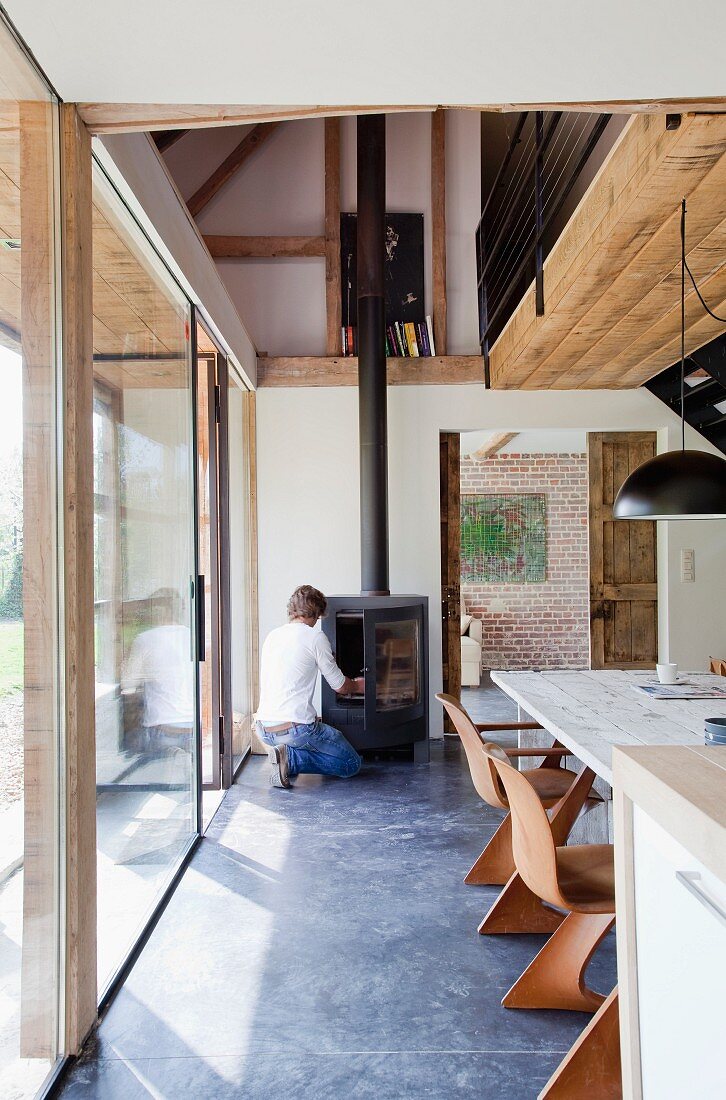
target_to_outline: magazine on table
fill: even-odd
[[[654,699],[707,699],[714,698],[726,700],[726,687],[708,684],[699,684],[687,681],[683,681],[673,684],[663,684],[659,682],[653,682],[631,685],[638,691]]]

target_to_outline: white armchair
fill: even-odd
[[[480,683],[481,671],[482,640],[483,636],[481,619],[477,619],[463,611],[461,618],[461,685],[468,687],[478,687]]]

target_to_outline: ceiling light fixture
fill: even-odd
[[[726,519],[726,460],[708,451],[685,449],[685,277],[687,271],[698,297],[707,312],[717,320],[726,323],[726,318],[718,317],[708,306],[701,294],[686,261],[685,235],[686,215],[686,198],[681,203],[681,332],[680,385],[681,407],[681,449],[660,454],[639,466],[626,478],[615,499],[612,513],[615,519],[649,520],[692,519]]]

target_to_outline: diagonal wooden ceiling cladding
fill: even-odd
[[[673,362],[680,352],[680,201],[684,195],[688,201],[687,242],[688,262],[704,296],[716,313],[726,313],[726,115],[683,115],[679,129],[666,131],[664,115],[633,115],[547,258],[544,270],[545,314],[537,318],[533,283],[491,351],[492,388],[622,388],[639,386]],[[696,349],[726,328],[704,312],[689,281],[686,287],[687,353]]]

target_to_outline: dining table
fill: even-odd
[[[701,766],[706,765],[705,723],[708,718],[726,717],[726,679],[709,672],[681,673],[676,689],[700,687],[720,694],[710,698],[658,698],[639,689],[656,681],[655,670],[611,670],[492,671],[491,680],[518,704],[521,719],[532,718],[544,728],[520,734],[539,747],[554,737],[598,777],[593,785],[604,801],[576,824],[567,843],[611,844],[614,832],[610,797],[613,780],[613,749],[653,747],[654,754],[636,754],[641,767],[662,762],[665,745],[671,759],[674,751]],[[616,808],[615,888],[618,917],[618,985],[610,992],[547,1085],[543,1095],[586,1096],[592,1080],[603,1080],[606,1066],[615,1079],[612,1095],[642,1096],[632,1082],[641,1080],[640,1014],[637,993],[641,983],[635,948],[637,927],[648,926],[647,940],[662,926],[669,927],[672,906],[664,905],[661,894],[654,901],[649,919],[636,922],[635,857],[632,807],[619,787]],[[658,953],[655,982],[657,1000],[663,1000],[663,990],[671,987],[670,978],[663,986],[663,965],[674,948],[688,942],[688,929],[679,929],[661,939],[667,945]],[[684,804],[698,817],[697,836],[708,835],[702,824],[702,807],[693,803],[691,788]],[[697,1002],[685,1013],[700,1022],[704,1008]],[[623,753],[617,753],[618,783],[622,780]],[[643,1074],[651,1072],[653,1059],[645,1058]],[[665,877],[673,890],[676,879],[672,874]],[[713,772],[718,774],[717,760],[708,762]],[[683,754],[683,746],[697,751]],[[673,1002],[679,1004],[680,989]],[[624,1089],[619,1091],[621,1072]]]
[[[491,680],[517,703],[521,714],[531,717],[604,781],[612,785],[612,750],[616,746],[704,745],[706,719],[717,716],[726,718],[726,678],[705,672],[682,672],[676,686],[690,685],[724,691],[723,697],[692,699],[658,699],[637,689],[656,680],[655,670],[607,670],[491,671]]]

